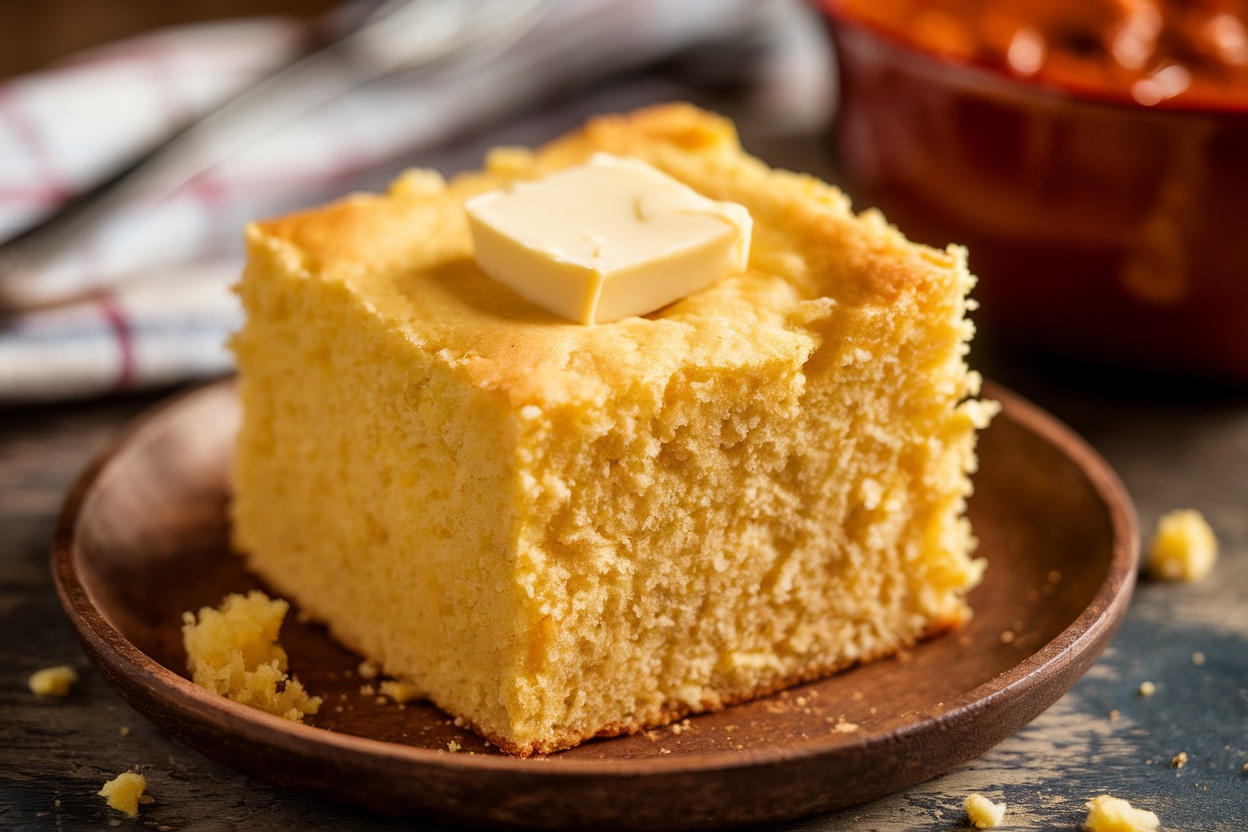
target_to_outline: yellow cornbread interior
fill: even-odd
[[[433,174],[411,174],[383,196],[356,196],[323,209],[254,225],[241,290],[248,321],[235,340],[244,418],[235,464],[234,534],[253,568],[341,639],[513,754],[547,753],[594,736],[632,731],[748,698],[891,652],[966,619],[965,593],[980,577],[964,512],[975,436],[992,408],[972,399],[978,380],[964,365],[966,293],[972,284],[961,250],[941,252],[909,244],[875,213],[855,218],[841,193],[809,177],[770,169],[742,152],[729,122],[690,107],[672,105],[601,119],[539,151],[496,150],[484,170],[443,183]],[[745,204],[755,221],[749,268],[651,314],[586,328],[542,310],[483,275],[474,263],[462,204],[472,195],[581,163],[597,150],[644,160],[710,198]]]
[[[188,611],[183,614],[182,636],[192,680],[198,685],[235,701],[293,721],[302,721],[305,715],[317,713],[323,699],[308,694],[298,679],[289,674],[287,652],[278,642],[279,631],[290,604],[281,599],[272,599],[254,589],[246,595],[232,594],[226,596],[219,608],[202,607],[197,615]]]

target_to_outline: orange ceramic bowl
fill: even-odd
[[[980,321],[997,334],[1018,343],[1125,366],[1248,381],[1248,90],[1224,106],[1152,107],[1034,84],[988,67],[942,60],[843,14],[835,0],[823,0],[839,62],[840,99],[834,138],[846,187],[859,207],[877,206],[910,237],[939,247],[954,242],[969,247],[971,269],[979,275]]]

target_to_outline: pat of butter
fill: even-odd
[[[748,210],[738,204],[711,200],[644,162],[597,153],[587,164],[473,198],[465,204],[478,265],[488,275],[546,310],[583,324],[603,323],[654,311],[747,267],[752,224]]]

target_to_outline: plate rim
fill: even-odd
[[[147,697],[170,691],[183,698],[175,709],[220,732],[246,731],[249,740],[314,757],[331,750],[354,757],[418,767],[551,780],[667,778],[713,772],[729,773],[851,756],[882,741],[903,743],[935,729],[937,724],[973,719],[977,713],[1010,703],[1037,687],[1057,681],[1041,707],[979,750],[953,763],[958,765],[992,747],[1058,700],[1097,658],[1124,617],[1136,580],[1139,546],[1136,515],[1129,494],[1109,464],[1073,430],[1041,408],[1000,385],[986,381],[981,398],[1000,401],[1003,416],[1053,446],[1072,461],[1087,478],[1107,513],[1113,540],[1105,577],[1087,605],[1061,633],[1008,669],[942,705],[943,711],[891,726],[886,722],[873,731],[847,740],[843,735],[830,745],[824,736],[778,745],[621,760],[573,758],[549,759],[544,763],[502,755],[473,755],[401,744],[292,722],[217,696],[162,665],[129,640],[107,620],[93,602],[76,569],[77,519],[111,463],[144,429],[175,409],[192,406],[209,395],[232,395],[236,378],[226,378],[193,389],[153,406],[126,425],[80,474],[65,498],[52,535],[51,564],[56,592],[74,631],[93,663],[120,694],[147,718],[194,747],[177,726],[155,718],[126,683],[139,686]]]

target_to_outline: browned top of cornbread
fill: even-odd
[[[536,151],[509,149],[492,154],[484,172],[460,175],[447,186],[397,188],[387,195],[356,195],[327,208],[257,224],[250,231],[253,245],[271,245],[311,278],[338,282],[381,314],[399,335],[444,358],[480,388],[505,390],[516,405],[571,399],[601,400],[608,390],[657,374],[667,377],[678,365],[738,366],[810,349],[803,324],[833,314],[836,307],[872,306],[887,310],[907,288],[920,298],[929,291],[946,294],[950,281],[967,280],[962,256],[909,244],[874,211],[855,218],[843,193],[808,176],[773,170],[743,153],[730,122],[688,105],[672,103],[625,116],[605,116],[592,120],[584,129]],[[756,222],[749,269],[647,316],[588,327],[566,321],[535,306],[484,275],[475,265],[464,212],[446,206],[518,179],[534,178],[581,162],[600,151],[642,159],[710,197],[744,204]]]

